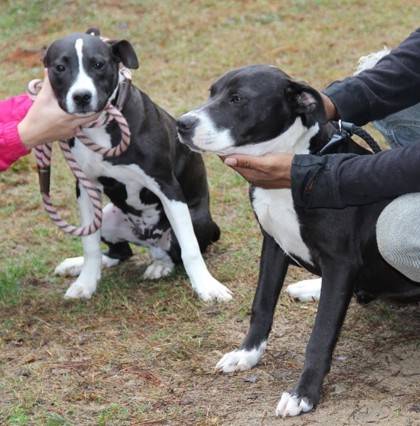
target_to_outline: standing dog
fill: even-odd
[[[83,238],[84,257],[67,259],[56,268],[56,273],[63,275],[70,274],[78,277],[65,293],[67,298],[90,298],[94,292],[101,274],[101,265],[114,266],[132,255],[129,243],[148,246],[154,262],[144,272],[144,278],[157,279],[166,276],[172,272],[174,265],[182,260],[193,288],[201,299],[206,301],[213,300],[226,301],[231,299],[230,291],[211,276],[207,269],[201,254],[211,243],[218,240],[220,232],[210,215],[208,191],[205,168],[202,158],[178,143],[175,122],[171,116],[159,107],[141,90],[131,87],[122,112],[128,123],[131,133],[131,143],[126,151],[118,157],[106,158],[88,149],[77,139],[70,141],[71,150],[78,164],[88,177],[96,182],[111,201],[104,209],[102,230]],[[52,87],[62,109],[72,114],[87,114],[102,111],[109,102],[115,101],[119,88],[120,75],[118,67],[121,63],[128,68],[138,68],[138,62],[135,52],[128,41],[105,42],[93,34],[76,33],[56,41],[48,48],[44,60]],[[121,136],[118,125],[113,121],[104,127],[85,129],[88,138],[107,148],[119,143]],[[83,225],[90,223],[93,213],[85,190],[81,187],[76,191]],[[108,253],[103,256],[100,249],[100,238],[110,247]]]
[[[250,329],[240,348],[225,355],[216,366],[224,373],[249,369],[256,365],[264,352],[271,327],[275,308],[289,264],[297,264],[322,277],[322,290],[315,324],[307,347],[304,368],[297,384],[292,391],[284,392],[277,406],[276,415],[294,416],[311,410],[319,401],[323,379],[330,369],[332,354],[353,293],[357,294],[359,300],[368,301],[380,296],[409,300],[420,299],[420,287],[399,273],[383,260],[377,248],[375,229],[378,216],[390,201],[342,209],[305,209],[294,206],[290,189],[270,190],[251,187],[250,194],[252,206],[262,230],[264,239],[261,257],[259,281],[253,303]],[[203,106],[184,115],[178,121],[178,130],[181,141],[195,150],[213,152],[224,155],[235,153],[258,155],[277,152],[316,154],[328,142],[334,127],[326,122],[322,101],[318,92],[306,85],[294,81],[276,67],[256,65],[229,72],[212,85],[209,100]],[[370,153],[349,139],[339,145],[335,152]]]

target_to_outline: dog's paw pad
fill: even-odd
[[[254,367],[259,361],[266,347],[266,342],[263,342],[258,348],[254,348],[250,350],[241,349],[230,352],[224,355],[217,364],[215,368],[219,371],[225,373],[230,373],[236,371],[243,371],[248,370]]]
[[[219,302],[226,302],[232,300],[232,292],[226,287],[211,276],[205,283],[201,282],[199,286],[195,286],[196,291],[200,299],[206,302],[210,302],[214,301]]]
[[[54,271],[54,274],[64,276],[78,276],[81,272],[84,263],[84,259],[82,255],[81,257],[77,257],[69,258],[66,259],[57,266]]]
[[[285,417],[289,416],[291,417],[299,415],[299,414],[308,412],[313,409],[313,404],[305,397],[301,398],[296,395],[284,392],[276,408],[276,416],[280,416]]]
[[[174,268],[174,265],[171,261],[170,263],[166,261],[155,260],[154,262],[147,267],[143,275],[143,279],[155,280],[158,279],[163,278],[171,274]]]

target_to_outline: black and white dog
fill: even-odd
[[[94,292],[101,274],[101,266],[114,266],[132,255],[129,243],[148,246],[154,262],[145,271],[144,278],[157,279],[169,275],[177,262],[183,262],[193,288],[202,300],[226,301],[231,299],[230,291],[216,280],[208,271],[201,254],[211,243],[219,239],[220,230],[211,217],[205,167],[201,156],[178,143],[175,120],[157,105],[142,91],[132,86],[130,90],[122,112],[127,120],[131,133],[131,143],[128,149],[119,157],[107,158],[88,149],[77,138],[70,142],[73,155],[84,172],[99,185],[112,202],[104,208],[102,231],[83,238],[84,257],[66,259],[56,269],[57,274],[79,276],[66,292],[67,298],[89,298]],[[54,42],[47,50],[44,61],[55,94],[61,107],[70,114],[85,114],[102,111],[108,103],[116,99],[120,81],[119,64],[123,64],[128,68],[138,68],[138,59],[130,43],[125,40],[107,43],[92,34],[75,33]],[[105,147],[115,146],[120,140],[120,129],[113,120],[106,127],[86,129],[86,134],[95,142]],[[90,223],[93,213],[84,188],[79,188],[78,201],[83,225]],[[100,238],[110,247],[108,253],[103,256],[100,249]]]
[[[319,401],[323,379],[330,369],[332,355],[352,294],[356,293],[360,301],[368,301],[380,296],[409,300],[420,298],[420,287],[396,271],[383,260],[378,251],[375,232],[377,218],[388,202],[377,203],[366,206],[341,209],[305,209],[294,207],[290,189],[270,190],[250,187],[251,202],[264,236],[258,285],[253,303],[250,329],[240,348],[225,355],[215,367],[224,373],[244,370],[254,367],[262,356],[272,324],[274,310],[290,263],[297,264],[322,277],[322,289],[316,321],[307,347],[304,367],[300,378],[293,390],[283,393],[276,409],[276,415],[294,416],[311,410]],[[272,66],[255,65],[228,72],[212,85],[209,100],[202,106],[182,116],[177,123],[181,142],[198,151],[209,151],[224,155],[235,153],[258,155],[277,152],[302,153],[317,153],[329,141],[333,126],[325,123],[325,112],[318,92],[306,85],[294,81],[282,71]],[[348,139],[334,151],[368,154],[367,150]]]

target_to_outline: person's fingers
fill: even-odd
[[[93,114],[82,118],[78,118],[76,122],[80,126],[91,123],[96,120],[97,120],[101,113],[95,113]]]
[[[237,165],[237,159],[234,157],[220,157],[224,163],[226,165],[232,167],[236,167]]]
[[[239,168],[254,169],[259,169],[261,166],[261,157],[257,157],[245,155],[235,155],[233,156],[229,156],[225,158],[224,163],[229,166],[232,167],[236,168],[241,167]]]
[[[262,172],[251,169],[236,167],[235,166],[234,170],[247,180],[251,182],[263,180],[265,176]]]

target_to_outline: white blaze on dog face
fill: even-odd
[[[80,38],[75,41],[74,47],[76,52],[78,65],[78,69],[75,80],[68,91],[66,98],[66,105],[68,113],[77,113],[84,109],[87,110],[81,112],[88,112],[95,111],[97,107],[97,91],[92,78],[86,72],[83,62],[83,39]],[[81,99],[80,104],[78,104],[77,99]]]

